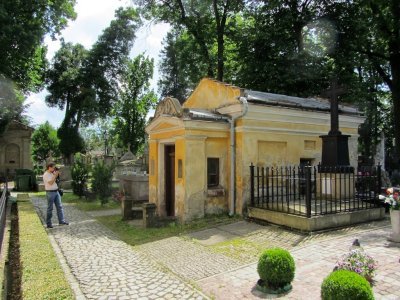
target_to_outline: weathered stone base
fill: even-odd
[[[385,208],[374,208],[351,212],[346,212],[313,217],[309,218],[301,216],[284,213],[251,207],[248,207],[248,217],[261,220],[271,223],[309,232],[347,226],[359,223],[382,219],[385,217]]]

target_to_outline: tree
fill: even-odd
[[[207,63],[202,61],[202,57],[199,53],[198,45],[188,33],[184,30],[179,30],[173,29],[172,32],[169,32],[163,42],[164,48],[161,52],[160,57],[160,63],[159,67],[160,79],[158,82],[159,92],[162,97],[171,96],[178,99],[182,104],[186,99],[190,93],[198,83],[206,72],[207,68]]]
[[[22,121],[22,114],[26,107],[27,106],[23,105],[24,99],[23,95],[16,89],[14,84],[9,80],[5,78],[1,73],[0,75],[0,136],[6,130],[7,126],[11,120],[18,120]]]
[[[50,125],[49,122],[44,122],[46,123],[42,124],[33,132],[31,140],[32,150],[32,158],[35,163],[39,165],[46,161],[49,157],[55,158],[60,156],[59,145],[59,140],[57,137],[57,133],[53,126]]]
[[[240,11],[244,6],[244,0],[206,0],[198,1],[176,0],[133,0],[140,7],[144,16],[148,18],[154,18],[159,21],[170,23],[175,27],[183,26],[194,39],[198,45],[202,57],[207,64],[207,74],[202,74],[213,78],[216,72],[216,77],[219,81],[224,81],[225,45],[225,39],[228,22],[236,12]],[[217,52],[215,56],[211,53],[216,42]],[[217,72],[215,70],[215,65],[217,65]]]
[[[74,158],[74,164],[72,165],[71,172],[73,193],[78,196],[81,197],[83,196],[86,189],[89,176],[89,167],[90,166],[85,163],[84,158],[80,153],[77,153]]]
[[[65,117],[57,135],[61,140],[60,146],[65,157],[70,159],[72,154],[84,149],[83,141],[79,134],[80,125],[93,123],[97,118],[106,116],[117,99],[118,89],[118,83],[122,73],[135,37],[135,32],[140,24],[139,16],[133,8],[119,9],[115,13],[116,17],[104,31],[97,41],[89,51],[85,50],[81,45],[63,44],[61,49],[56,54],[49,72],[47,84],[50,94],[46,98],[46,103],[53,107],[66,108]]]
[[[93,150],[102,150],[105,154],[109,154],[112,150],[116,143],[116,136],[112,133],[113,129],[113,120],[112,116],[107,118],[101,118],[96,120],[92,126],[88,127],[80,127],[79,132],[85,142],[85,152],[89,152]]]
[[[75,0],[66,0],[52,1],[48,0],[32,1],[24,1],[2,0],[0,6],[0,74],[11,80],[16,84],[18,88],[24,92],[31,91],[37,91],[43,85],[44,79],[44,72],[46,65],[46,48],[43,44],[44,36],[49,33],[54,39],[67,24],[68,20],[75,19],[76,15],[74,10]]]
[[[400,113],[400,3],[398,0],[380,1],[360,1],[334,6],[332,9],[340,18],[341,23],[345,29],[350,29],[343,32],[343,39],[347,47],[343,48],[343,52],[352,59],[357,59],[363,66],[367,66],[378,74],[380,79],[377,92],[387,89],[391,92],[392,116],[394,130],[397,160],[400,158],[400,121],[397,117]],[[358,73],[362,76],[366,73]]]
[[[121,147],[126,148],[130,147],[130,151],[136,153],[140,146],[144,143],[145,137],[145,132],[146,116],[150,108],[156,103],[157,99],[155,93],[150,90],[150,80],[153,75],[153,70],[154,64],[153,60],[145,57],[141,54],[136,57],[127,64],[125,72],[121,82],[120,99],[116,104],[113,114],[114,118],[114,131]]]
[[[102,205],[107,204],[108,200],[112,193],[112,178],[113,174],[114,166],[107,166],[103,161],[96,163],[93,168],[92,173],[92,189],[95,194],[99,197]]]

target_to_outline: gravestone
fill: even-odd
[[[321,174],[321,179],[317,185],[317,192],[324,196],[328,196],[333,200],[340,200],[343,196],[352,197],[354,194],[354,177],[349,175],[355,170],[350,165],[349,161],[348,138],[351,136],[342,134],[339,129],[339,112],[338,97],[344,93],[344,88],[339,86],[336,79],[332,79],[330,88],[323,94],[330,99],[330,119],[331,127],[328,135],[319,136],[322,140],[322,159],[319,171]]]
[[[337,80],[333,80],[331,86],[324,94],[330,98],[330,112],[331,128],[328,135],[319,136],[322,138],[322,159],[321,164],[322,172],[326,167],[349,166],[349,158],[348,141],[349,135],[344,135],[340,132],[339,127],[339,119],[338,96],[344,93],[344,89],[337,84]]]
[[[65,189],[72,189],[72,179],[71,170],[71,166],[67,165],[63,166],[60,166],[60,188]]]
[[[138,219],[143,217],[143,209],[142,204],[148,202],[149,196],[149,184],[147,172],[142,170],[143,167],[142,160],[136,158],[136,157],[129,149],[121,158],[116,169],[116,176],[119,181],[119,190],[124,195],[121,202],[121,207],[123,219]]]

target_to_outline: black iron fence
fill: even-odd
[[[0,254],[2,250],[2,248],[3,240],[6,222],[6,211],[7,205],[8,191],[7,180],[5,180],[2,184],[0,180],[0,184],[2,185],[2,190],[0,198]]]
[[[381,166],[359,168],[345,167],[298,166],[292,167],[258,167],[250,165],[250,178],[251,206],[254,207],[304,216],[309,218],[314,216],[361,210],[378,207],[381,203],[379,201],[379,194],[381,187]]]

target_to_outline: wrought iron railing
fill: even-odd
[[[308,217],[374,208],[379,206],[379,194],[381,185],[380,178],[381,166],[355,169],[351,167],[334,167],[308,166],[280,167],[258,167],[250,165],[250,182],[251,206],[275,211],[279,211],[302,216]]]
[[[8,191],[7,180],[4,180],[4,182],[0,184],[2,185],[2,190],[0,198],[0,254],[2,250],[3,239],[6,223],[6,212],[8,195]]]

